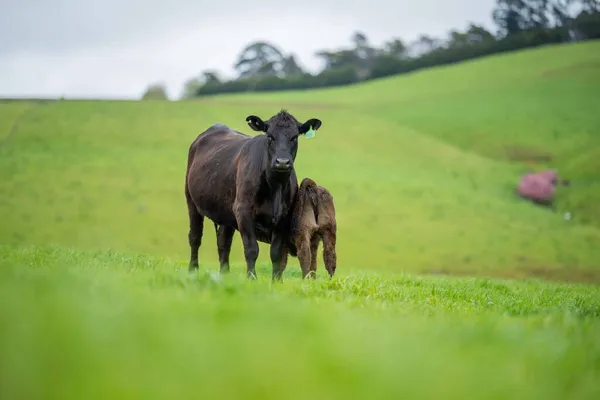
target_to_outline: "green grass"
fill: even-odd
[[[518,283],[476,278],[417,277],[401,275],[355,274],[331,281],[301,282],[296,271],[281,284],[271,285],[268,279],[248,283],[239,271],[223,278],[211,271],[188,275],[185,264],[162,258],[106,252],[82,252],[63,248],[25,247],[20,249],[4,248],[0,253],[0,300],[4,306],[0,314],[0,398],[249,398],[264,399],[287,398],[542,398],[546,399],[595,398],[600,394],[600,300],[596,287],[531,281]]]
[[[172,397],[227,398],[545,398],[596,398],[600,393],[600,265],[600,135],[600,73],[600,41],[517,52],[347,87],[300,92],[228,95],[188,102],[63,101],[51,103],[0,102],[0,302],[0,398],[168,398]],[[188,275],[187,213],[183,191],[188,146],[197,134],[218,121],[248,133],[244,118],[251,113],[268,118],[284,106],[301,120],[318,116],[324,123],[314,139],[301,139],[296,167],[299,178],[308,176],[330,189],[335,198],[338,224],[338,272],[332,281],[325,280],[321,262],[317,282],[301,282],[297,259],[291,259],[282,284],[271,285],[268,246],[260,244],[257,282],[246,282],[240,235],[234,236],[231,276],[219,277],[214,229],[207,222],[200,254],[200,274]],[[526,168],[556,167],[573,185],[559,190],[557,214],[517,199],[511,190]],[[564,211],[572,211],[574,220],[563,220]]]

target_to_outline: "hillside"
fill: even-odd
[[[0,316],[0,398],[155,398],[334,399],[363,398],[595,399],[600,397],[600,265],[600,147],[598,103],[600,96],[600,41],[530,50],[332,90],[223,96],[190,102],[63,101],[54,103],[0,102]],[[297,259],[291,259],[282,283],[271,283],[268,247],[261,244],[256,281],[246,281],[240,236],[234,238],[231,275],[219,276],[214,230],[206,223],[198,274],[188,274],[187,214],[183,190],[188,146],[198,133],[218,121],[248,133],[244,118],[251,113],[268,118],[284,106],[301,120],[318,116],[324,123],[313,139],[301,138],[296,166],[299,177],[309,176],[330,189],[335,198],[338,221],[338,270],[333,280],[325,279],[321,260],[316,281],[301,281]],[[528,168],[557,167],[573,184],[559,192],[558,214],[521,201],[511,193],[519,175]],[[574,220],[563,220],[563,211],[572,211]]]
[[[600,42],[549,47],[499,56],[344,88],[294,93],[222,96],[195,102],[135,102],[67,101],[31,108],[9,140],[0,149],[0,220],[0,242],[10,244],[61,244],[87,249],[111,249],[171,256],[183,260],[187,258],[187,218],[183,193],[183,179],[188,145],[201,130],[219,121],[248,133],[244,120],[249,113],[268,117],[285,106],[301,120],[316,116],[325,123],[314,139],[301,139],[297,165],[298,177],[309,176],[333,191],[338,209],[340,271],[431,272],[509,276],[539,275],[563,279],[598,281],[600,228],[598,159],[600,115],[595,112],[600,90]],[[571,188],[560,190],[558,215],[516,199],[511,190],[520,173],[540,154],[551,156],[551,161],[536,164],[556,167],[574,182]],[[0,104],[2,136],[27,103]],[[208,229],[201,250],[201,260],[212,266],[217,261],[214,235]],[[243,267],[241,243],[236,234],[231,260]],[[574,219],[567,222],[560,217],[563,211],[572,211]],[[269,263],[263,244],[258,263]],[[526,158],[524,164],[510,158]]]

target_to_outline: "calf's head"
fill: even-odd
[[[314,118],[310,119],[303,123],[298,122],[295,117],[284,110],[282,110],[267,121],[263,121],[260,117],[253,115],[247,116],[246,121],[251,128],[256,131],[265,133],[266,139],[267,168],[274,172],[288,174],[292,171],[298,147],[298,136],[302,134],[306,134],[311,128],[315,131],[319,129],[322,123],[319,119]]]

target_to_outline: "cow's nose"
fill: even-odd
[[[287,158],[276,158],[276,164],[278,167],[282,167],[289,168],[291,165],[291,160]]]

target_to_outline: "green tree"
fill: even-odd
[[[303,72],[302,68],[299,66],[296,60],[294,55],[293,54],[286,57],[285,56],[282,67],[282,71],[284,76],[292,76],[300,74],[304,73]]]
[[[333,69],[344,69],[347,77],[351,68],[362,78],[368,76],[371,67],[378,53],[377,49],[369,45],[366,35],[357,31],[352,35],[351,40],[354,46],[350,48],[345,48],[335,51],[324,50],[316,52],[315,55],[323,60],[325,65],[324,70]]]
[[[525,5],[524,0],[497,0],[496,5],[492,13],[493,20],[499,28],[501,33],[504,35],[512,35],[522,30],[530,28],[530,22],[526,14]]]
[[[217,71],[207,70],[209,71],[204,71],[202,74],[202,80],[204,84],[219,84],[221,83],[221,79],[219,78],[218,73]]]
[[[189,99],[195,97],[198,90],[203,84],[201,80],[197,77],[195,77],[188,79],[183,85],[183,87],[182,92],[180,98],[183,99]]]
[[[141,100],[168,100],[168,96],[166,90],[165,85],[161,83],[156,83],[148,86],[148,87],[142,96]]]
[[[545,29],[565,25],[573,19],[573,10],[578,7],[592,10],[596,9],[600,10],[600,6],[598,0],[496,0],[496,6],[493,11],[493,19],[500,29],[502,34],[507,35],[513,34],[523,30],[534,29]]]
[[[350,66],[355,67],[359,62],[357,55],[353,50],[344,49],[337,51],[319,51],[315,53],[316,56],[322,58],[324,61],[325,65],[324,69],[333,69],[346,67]]]
[[[414,55],[412,56],[417,56],[429,53],[439,48],[442,44],[440,40],[425,34],[423,34],[418,37],[418,39],[411,43],[409,47],[410,51]]]
[[[234,66],[235,70],[239,73],[239,77],[243,79],[248,77],[267,76],[275,76],[281,73],[285,58],[281,51],[271,44],[263,41],[259,41],[250,44],[245,47],[240,54],[237,61]]]
[[[582,5],[583,10],[589,13],[600,12],[600,1],[596,0],[581,0],[578,2]]]
[[[466,32],[468,37],[468,42],[472,44],[486,42],[490,43],[496,40],[493,34],[482,26],[474,24],[470,24]]]
[[[551,12],[555,22],[555,25],[564,26],[572,20],[572,16],[570,12],[570,8],[575,2],[572,0],[552,0],[551,5],[550,3]]]
[[[188,99],[197,96],[198,91],[202,86],[207,85],[218,85],[222,83],[219,77],[217,72],[209,70],[202,73],[200,77],[194,77],[187,80],[184,85],[181,97],[183,99]]]
[[[354,65],[360,77],[363,78],[367,77],[372,66],[374,60],[378,52],[377,49],[370,45],[366,35],[364,33],[357,31],[352,36],[352,41],[354,45],[353,51],[354,53]]]
[[[401,39],[397,38],[394,38],[386,42],[385,42],[381,53],[394,57],[398,59],[403,59],[407,57],[407,47]]]
[[[469,24],[469,26],[465,32],[460,32],[456,30],[452,30],[449,32],[448,47],[451,48],[460,48],[470,46],[474,44],[485,42],[491,42],[495,40],[494,36],[482,26],[477,25],[473,24]]]

